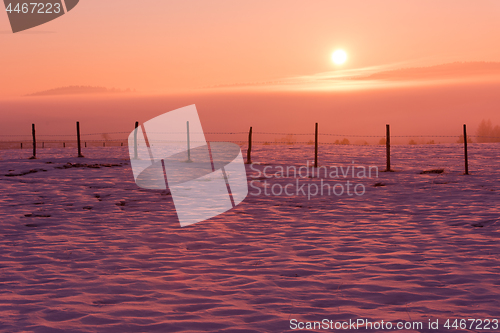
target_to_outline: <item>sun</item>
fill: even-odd
[[[347,53],[343,50],[336,50],[332,55],[332,60],[335,64],[340,65],[345,63],[347,59]]]

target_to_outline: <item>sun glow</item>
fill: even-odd
[[[335,64],[340,65],[344,63],[347,59],[347,53],[343,50],[336,50],[332,55],[332,60]]]

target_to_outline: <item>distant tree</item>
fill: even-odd
[[[492,129],[492,123],[490,119],[486,121],[484,118],[479,125],[476,132],[477,136],[478,136],[477,141],[481,143],[486,142],[488,142],[491,135]],[[463,140],[463,134],[462,136],[462,142]]]
[[[483,119],[479,125],[477,130],[476,133],[478,137],[477,140],[479,142],[500,142],[500,128],[497,124],[494,128],[490,119],[487,120],[487,121]]]
[[[460,135],[458,141],[457,139],[457,143],[462,143],[464,142],[464,138],[463,135]],[[469,143],[473,143],[473,141],[471,137],[469,136],[468,135],[467,142]]]
[[[427,144],[435,144],[435,141],[433,140],[431,140],[426,143]]]
[[[409,142],[409,145],[417,145],[417,142],[415,140],[411,139]]]
[[[350,143],[350,141],[346,138],[345,138],[339,143],[345,145],[349,145]]]
[[[295,139],[293,135],[289,134],[277,140],[275,140],[275,144],[284,143],[284,144],[293,145],[295,143]]]
[[[500,142],[500,127],[497,125],[493,128],[492,135],[493,142]]]
[[[379,141],[379,145],[386,145],[386,138],[381,138]]]

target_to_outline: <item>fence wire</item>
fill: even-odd
[[[441,169],[460,171],[464,168],[464,154],[463,135],[391,135],[391,161],[396,169],[401,165],[423,169]],[[318,137],[319,158],[322,162],[333,161],[348,163],[360,158],[384,167],[386,160],[385,135],[364,135],[329,133],[320,133]],[[291,163],[298,158],[310,160],[314,159],[315,141],[315,133],[298,133],[254,131],[252,135],[252,145],[256,145],[252,152],[252,159],[266,158],[270,163]],[[492,143],[478,143],[483,141],[500,142],[500,137],[490,136],[467,135],[467,139],[477,142],[468,143],[469,166],[472,170],[482,168],[497,169],[500,161],[500,145]],[[36,149],[42,154],[57,156],[73,156],[77,145],[77,135],[73,134],[36,134]],[[102,133],[81,133],[81,146],[84,151],[100,148],[123,147],[123,151],[119,151],[125,159],[128,155],[128,137],[132,132],[117,131]],[[12,156],[29,157],[33,146],[31,134],[17,134],[13,135],[1,134],[0,139],[0,160],[7,150],[13,150]],[[223,141],[237,143],[246,152],[248,144],[248,132],[214,132],[203,132],[208,142]],[[173,133],[159,132],[147,132],[150,137],[157,135],[164,138],[170,135],[186,134],[186,132]],[[443,139],[449,143],[435,142],[431,139]],[[165,142],[160,140],[148,140],[152,144]],[[296,151],[289,155],[285,148]],[[403,138],[411,141],[404,143]]]

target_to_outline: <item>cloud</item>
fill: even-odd
[[[113,88],[111,89],[103,87],[85,86],[68,86],[66,87],[61,87],[53,89],[47,90],[26,95],[27,96],[45,96],[68,95],[85,95],[104,94],[129,93],[133,92],[129,88],[125,90],[117,89]]]
[[[424,67],[401,67],[403,63],[333,71],[301,76],[277,79],[273,81],[225,84],[207,87],[212,89],[227,88],[235,88],[278,90],[347,90],[394,86],[417,85],[438,83],[485,80],[500,80],[500,62],[456,62]]]

